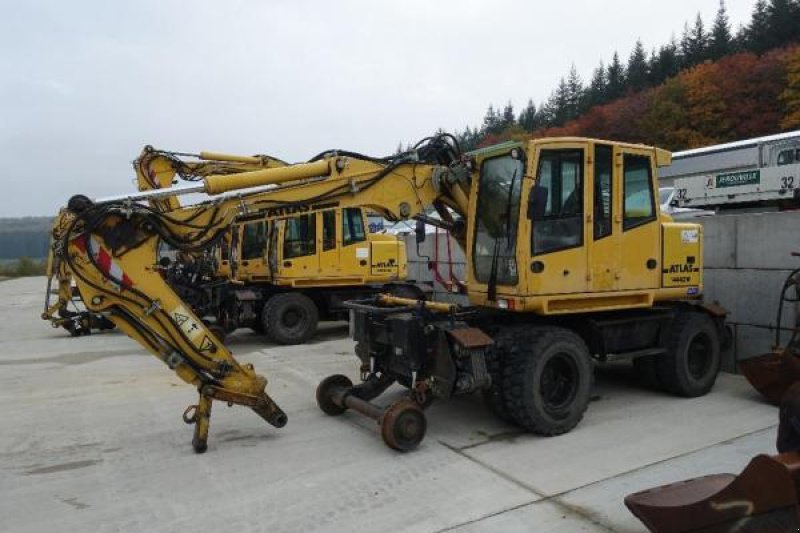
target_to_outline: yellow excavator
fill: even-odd
[[[316,331],[318,320],[347,319],[347,311],[341,303],[350,299],[366,297],[386,290],[416,294],[421,292],[415,285],[400,283],[407,275],[405,244],[394,236],[368,233],[364,207],[331,207],[318,215],[292,214],[291,208],[281,215],[258,213],[240,216],[216,247],[197,253],[178,253],[167,246],[161,252],[165,277],[171,286],[208,325],[219,339],[239,327],[249,327],[282,344],[298,344],[307,341]],[[166,189],[181,180],[191,182],[208,175],[231,175],[247,171],[287,166],[285,162],[266,155],[246,156],[206,152],[191,154],[159,150],[147,145],[134,163],[139,191]],[[112,323],[101,315],[68,310],[71,279],[61,280],[58,300],[45,306],[44,318],[76,335],[89,333],[92,328],[107,329]],[[149,197],[149,205],[162,212],[178,209],[181,205],[177,197]]]
[[[425,436],[426,424],[423,408],[430,400],[481,391],[497,415],[530,431],[551,436],[571,430],[581,419],[588,405],[593,362],[630,359],[662,389],[685,397],[706,394],[716,380],[725,310],[702,302],[702,228],[697,224],[674,221],[660,213],[657,201],[657,167],[670,164],[670,153],[652,147],[580,138],[554,138],[502,144],[463,154],[452,136],[440,134],[422,140],[411,151],[380,160],[342,151],[327,152],[309,162],[228,175],[206,175],[196,187],[157,190],[101,202],[74,195],[54,225],[53,268],[73,278],[88,309],[109,319],[199,390],[200,400],[183,414],[186,422],[195,424],[193,447],[198,453],[206,450],[212,400],[249,406],[274,426],[283,426],[288,418],[265,392],[266,380],[249,365],[241,365],[163,278],[157,250],[162,240],[181,252],[194,253],[216,245],[238,216],[278,218],[289,212],[320,217],[327,209],[363,206],[393,221],[423,216],[432,207],[466,251],[468,307],[385,294],[348,303],[362,380],[357,386],[341,374],[324,379],[316,391],[321,410],[333,416],[351,408],[378,420],[385,443],[398,450],[413,450]],[[139,202],[168,199],[191,191],[212,195],[202,204],[161,211]],[[410,393],[385,409],[370,402],[397,381]]]

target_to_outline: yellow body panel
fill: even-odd
[[[703,237],[702,226],[690,223],[665,222],[663,226],[664,257],[662,268],[662,287],[694,287],[699,294],[702,290],[703,248]]]

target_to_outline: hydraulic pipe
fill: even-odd
[[[414,306],[418,304],[418,300],[394,296],[386,294],[382,294],[378,296],[380,302],[387,305],[408,306]],[[447,313],[454,312],[458,309],[458,305],[441,302],[436,302],[424,301],[423,304],[425,308],[431,311]]]
[[[215,152],[201,151],[199,155],[200,159],[209,161],[236,162],[258,164],[262,163],[262,158],[257,156],[248,156],[234,155]]]
[[[306,163],[228,175],[211,175],[203,179],[205,192],[212,195],[234,190],[243,189],[264,185],[276,184],[308,178],[330,175],[329,161],[325,159],[311,163]]]

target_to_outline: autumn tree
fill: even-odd
[[[784,90],[781,94],[781,100],[785,107],[785,114],[781,122],[781,127],[786,130],[800,127],[800,47],[797,47],[787,55],[785,63],[787,84]]]

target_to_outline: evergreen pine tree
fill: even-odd
[[[758,0],[754,7],[750,22],[745,31],[746,36],[745,41],[747,49],[760,54],[766,51],[770,48],[772,41],[770,37],[769,17],[766,0]]]
[[[586,109],[607,102],[607,97],[606,93],[607,85],[606,70],[602,61],[594,71],[588,88],[585,93],[584,105]]]
[[[494,110],[494,106],[490,104],[484,117],[481,130],[482,134],[496,134],[502,132],[502,115]]]
[[[515,124],[515,116],[512,103],[509,100],[504,108],[501,119],[501,131],[507,129]]]
[[[791,42],[796,41],[800,38],[800,19],[797,18],[798,5],[800,4],[797,0],[770,0],[767,10],[767,22],[769,29],[769,38],[767,41],[769,48],[785,46]]]
[[[719,59],[733,52],[732,38],[731,31],[724,0],[720,0],[719,8],[711,31],[709,43],[708,56],[713,60]]]
[[[612,61],[608,67],[606,75],[607,85],[606,91],[607,101],[615,100],[623,95],[625,87],[624,84],[624,68],[620,62],[618,53],[615,50]]]
[[[637,40],[628,62],[626,77],[626,85],[628,89],[637,92],[645,88],[648,83],[648,69],[646,55],[641,40]]]
[[[584,90],[582,81],[573,63],[566,81],[567,90],[566,101],[566,120],[571,120],[577,118],[581,111]]]
[[[521,112],[519,116],[518,123],[521,128],[527,132],[533,132],[537,128],[536,117],[536,108],[531,98],[529,99],[527,105]]]
[[[708,43],[708,37],[699,11],[696,17],[694,26],[690,29],[685,25],[681,43],[681,50],[683,58],[683,66],[686,68],[702,63],[707,57]]]

